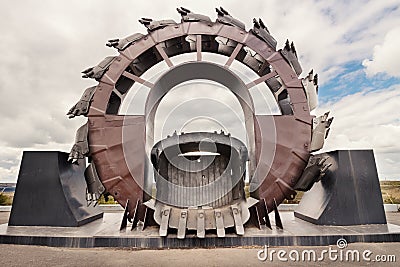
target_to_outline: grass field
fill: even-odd
[[[380,184],[383,198],[385,203],[390,204],[400,204],[400,181],[382,181]]]

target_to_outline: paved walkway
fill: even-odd
[[[268,259],[265,261],[258,260],[257,255],[260,248],[242,248],[192,249],[184,250],[180,249],[168,250],[138,250],[101,248],[95,249],[82,249],[45,247],[14,245],[0,245],[0,258],[2,266],[113,266],[188,266],[192,267],[199,266],[203,267],[208,266],[282,266],[287,264],[287,266],[326,266],[330,265],[347,266],[398,266],[398,262],[388,262],[384,263],[370,262],[363,261],[362,257],[360,262],[349,262],[343,261],[341,263],[338,257],[335,261],[330,260],[326,253],[324,261],[312,262],[308,261],[300,262],[282,262],[277,259],[276,252],[272,262]],[[395,255],[397,261],[400,261],[400,252],[398,247],[398,243],[370,244],[366,243],[362,244],[351,244],[343,251],[350,250],[358,250],[361,256],[365,250],[370,250],[372,253],[369,258],[372,259],[377,255]],[[329,250],[329,247],[282,247],[268,249],[282,250],[286,251],[286,259],[292,250],[297,250],[301,256],[304,250],[310,251],[311,250],[315,251],[317,259],[322,254],[322,250]],[[336,246],[331,246],[331,249],[337,249]]]

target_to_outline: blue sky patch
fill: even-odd
[[[381,90],[400,83],[400,78],[390,77],[384,74],[379,74],[369,77],[368,78],[364,70],[364,67],[361,62],[357,61],[353,61],[348,63],[344,65],[342,71],[334,77],[324,84],[319,86],[319,99],[321,103],[325,103],[329,101],[336,101],[340,99],[345,96],[356,93],[362,91],[368,91]]]

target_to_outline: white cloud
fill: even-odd
[[[362,62],[365,67],[366,75],[371,76],[375,75],[379,73],[385,73],[390,76],[400,77],[400,26],[389,31],[386,35],[382,44],[380,45],[376,45],[374,48],[373,56],[371,60],[366,59]]]
[[[323,151],[341,149],[373,149],[375,153],[378,167],[378,171],[381,179],[400,179],[400,145],[399,141],[400,131],[400,110],[398,104],[400,101],[400,86],[397,85],[391,88],[375,91],[361,92],[346,96],[337,102],[324,104],[317,109],[317,115],[327,111],[331,111],[330,115],[334,117],[330,132]]]

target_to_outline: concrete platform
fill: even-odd
[[[119,226],[122,216],[122,212],[104,213],[104,218],[80,227],[32,227],[0,225],[0,244],[11,244],[34,245],[61,247],[78,247],[82,248],[105,247],[165,248],[212,247],[255,246],[267,245],[272,246],[318,246],[335,244],[339,238],[345,238],[348,243],[363,242],[400,242],[400,226],[392,224],[382,225],[340,226],[317,226],[294,217],[293,212],[282,212],[281,216],[285,230],[278,230],[274,226],[272,230],[268,229],[246,228],[245,235],[240,237],[232,233],[227,233],[226,238],[218,238],[214,232],[207,232],[205,239],[196,238],[195,233],[188,233],[185,240],[176,239],[176,234],[171,233],[165,238],[158,237],[158,227],[149,227],[142,231],[138,229],[131,231],[129,227],[124,231],[119,232]],[[272,224],[274,224],[272,213],[270,217]]]

